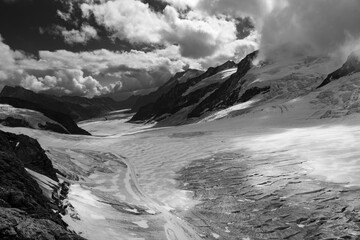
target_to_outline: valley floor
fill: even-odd
[[[297,121],[271,114],[266,116],[246,116],[177,127],[149,129],[126,123],[124,119],[87,122],[80,126],[97,136],[71,136],[19,128],[1,128],[6,131],[21,132],[37,139],[54,162],[54,166],[71,177],[72,183],[68,199],[72,206],[64,219],[77,233],[90,240],[111,239],[180,239],[354,239],[360,239],[360,150],[359,146],[360,132],[359,116],[329,120],[311,120]]]

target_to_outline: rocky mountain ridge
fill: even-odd
[[[239,110],[235,110],[236,114],[247,113],[253,111],[262,111],[270,107],[269,111],[281,102],[288,109],[295,107],[290,102],[300,97],[308,99],[303,104],[307,105],[309,115],[317,118],[330,117],[357,112],[356,89],[358,90],[357,75],[360,70],[360,61],[356,54],[351,54],[346,62],[339,69],[332,59],[328,58],[307,57],[292,59],[264,61],[256,65],[252,64],[259,53],[255,51],[247,56],[237,64],[228,62],[216,68],[211,68],[206,72],[185,82],[176,84],[155,102],[141,107],[130,121],[135,122],[157,122],[158,126],[183,124],[195,122],[227,109],[233,110],[234,106],[254,100],[252,104]],[[330,86],[326,86],[336,80],[344,80]],[[340,109],[330,115],[328,111],[334,111],[330,108]],[[222,76],[227,70],[230,74],[225,77]],[[231,72],[232,67],[236,67],[235,71]],[[351,111],[346,110],[351,105]],[[343,88],[335,84],[342,84]],[[331,92],[329,88],[335,88]],[[337,91],[338,95],[335,90],[340,87]]]
[[[190,78],[186,81],[177,83],[165,94],[158,98],[156,102],[147,105],[140,108],[138,112],[134,115],[131,121],[135,122],[138,121],[146,121],[153,120],[158,121],[165,118],[170,115],[182,110],[191,111],[191,109],[205,97],[215,91],[219,85],[219,82],[213,82],[203,87],[190,92],[186,94],[188,90],[192,87],[194,87],[201,82],[223,71],[231,69],[236,67],[236,63],[229,61],[215,68],[210,68],[204,73],[194,78]]]

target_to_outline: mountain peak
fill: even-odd
[[[355,73],[360,72],[360,52],[359,50],[351,53],[348,58],[346,62],[338,69],[332,73],[327,76],[326,79],[316,88],[320,88],[330,83],[331,81],[339,79],[343,77],[351,75]]]

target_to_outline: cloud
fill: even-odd
[[[82,25],[80,30],[72,29],[73,30],[68,30],[62,27],[58,27],[58,33],[63,37],[65,42],[71,45],[76,44],[84,44],[88,42],[89,40],[94,39],[98,39],[99,37],[95,28],[89,25],[83,24],[85,25]]]
[[[0,78],[3,84],[19,85],[35,91],[45,91],[60,95],[71,95],[92,96],[112,92],[128,92],[156,88],[163,84],[174,74],[188,67],[198,69],[205,70],[209,67],[218,65],[230,60],[239,61],[247,54],[257,49],[259,36],[255,31],[244,39],[238,39],[237,19],[221,14],[212,15],[207,12],[197,9],[197,1],[181,1],[169,0],[167,5],[160,11],[154,12],[149,5],[138,0],[89,1],[79,0],[80,8],[84,17],[93,19],[99,25],[107,29],[113,39],[124,39],[135,45],[142,44],[152,47],[146,50],[114,51],[102,49],[92,51],[74,52],[63,50],[50,51],[42,50],[37,53],[38,59],[10,49],[7,45],[1,42],[0,48],[5,54],[0,61]],[[83,44],[99,37],[96,30],[84,22],[79,29],[68,30],[62,27],[57,28],[58,33],[70,44]],[[57,11],[57,15],[63,20],[69,20],[69,16],[62,12]]]
[[[0,50],[1,54],[0,61],[0,69],[6,69],[13,65],[15,61],[15,52],[11,50],[9,46],[3,43],[3,40],[0,34]]]
[[[93,75],[97,75],[105,71],[110,68],[115,69],[116,67],[125,65],[130,68],[137,69],[146,69],[150,71],[159,67],[160,66],[166,66],[170,72],[174,73],[179,70],[181,70],[184,65],[189,65],[197,67],[197,64],[188,59],[180,59],[178,52],[178,47],[174,46],[162,49],[158,49],[148,52],[133,50],[128,52],[120,51],[111,51],[104,49],[86,52],[79,52],[77,53],[64,50],[60,50],[52,52],[50,51],[40,51],[39,54],[41,60],[38,65],[39,67],[42,61],[50,68],[59,69],[73,68],[75,66],[79,69],[85,70]],[[30,64],[23,62],[24,66],[28,66]]]
[[[174,43],[179,44],[181,55],[185,57],[200,58],[210,56],[214,54],[218,50],[221,45],[236,41],[236,26],[234,21],[229,21],[224,18],[220,18],[212,16],[204,16],[198,12],[191,11],[181,17],[175,8],[169,6],[164,9],[165,18],[170,30],[163,30],[163,36],[164,40],[170,43]]]
[[[199,0],[163,0],[166,2],[170,4],[175,7],[183,10],[189,8],[193,8],[198,5]]]
[[[332,54],[342,49],[353,42],[359,40],[360,34],[360,16],[359,12],[360,6],[360,1],[356,0],[337,1],[335,0],[307,0],[301,1],[289,0],[287,6],[278,10],[264,18],[265,23],[262,30],[262,41],[261,48],[265,55],[269,55],[274,51],[282,49],[293,54],[315,55]],[[348,55],[349,51],[342,54]]]
[[[228,14],[234,17],[251,17],[261,37],[261,42],[260,49],[263,56],[270,57],[277,55],[283,56],[314,55],[341,55],[343,58],[356,48],[360,39],[360,16],[359,12],[360,6],[360,1],[356,0],[336,1],[338,0],[305,0],[301,1],[293,0],[224,0],[220,1],[214,0],[201,0],[196,7],[202,10],[214,14]]]
[[[80,70],[76,69],[68,69],[64,70],[60,70],[54,71],[53,76],[37,77],[32,75],[28,75],[21,80],[20,85],[26,88],[37,92],[44,91],[57,95],[64,95],[62,94],[71,95],[84,96],[91,97],[103,94],[109,93],[110,89],[101,85],[97,80],[90,76],[84,77],[84,73]]]
[[[19,85],[36,92],[49,90],[53,93],[59,95],[76,95],[92,97],[93,96],[102,94],[111,91],[108,87],[104,87],[95,79],[91,76],[84,76],[84,72],[80,69],[74,69],[73,67],[65,68],[59,68],[53,67],[58,64],[49,62],[43,59],[37,60],[29,56],[27,56],[18,51],[14,51],[7,45],[3,42],[0,35],[0,51],[2,52],[2,56],[0,59],[0,85]],[[35,76],[30,73],[31,71],[39,73],[43,72],[45,76]]]
[[[166,28],[166,23],[163,22],[160,16],[149,8],[149,5],[137,0],[118,0],[114,1],[107,1],[100,4],[89,4],[85,3],[81,5],[84,16],[89,16],[91,12],[95,17],[98,23],[102,24],[107,27],[109,31],[113,32],[113,36],[122,39],[126,39],[133,43],[159,43],[161,39],[160,33],[162,29]]]
[[[275,8],[283,4],[284,0],[240,0],[242,1],[234,0],[200,0],[196,6],[197,9],[207,12],[212,15],[220,14],[224,14],[229,15],[236,17],[250,17],[260,26],[263,22],[263,17],[271,12]]]
[[[91,4],[85,3],[81,5],[84,16],[94,15],[98,24],[106,27],[112,34],[113,38],[125,39],[133,43],[156,44],[165,47],[173,45],[179,46],[181,57],[200,59],[215,55],[220,50],[221,46],[232,44],[237,41],[237,30],[236,26],[237,22],[235,19],[230,19],[223,15],[210,15],[202,11],[196,11],[197,1],[186,1],[170,0],[166,2],[172,4],[165,7],[162,13],[152,11],[149,5],[137,0],[115,0],[113,1],[108,1],[97,4]],[[187,11],[180,11],[184,8],[188,8]]]
[[[114,52],[103,49],[90,52],[79,52],[77,53],[64,50],[52,51],[39,51],[39,60],[16,51],[11,50],[10,47],[1,41],[0,46],[2,53],[0,60],[0,85],[20,85],[26,88],[37,92],[44,91],[50,92],[57,95],[75,95],[91,97],[116,91],[123,92],[134,91],[145,89],[156,88],[163,84],[174,74],[187,66],[191,66],[195,68],[201,67],[198,63],[189,59],[181,59],[178,46],[170,46],[164,49],[158,49],[151,52],[146,52],[133,50],[129,52]]]

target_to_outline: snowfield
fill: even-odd
[[[178,179],[180,170],[187,167],[194,160],[208,158],[210,162],[214,155],[231,152],[251,156],[251,162],[266,158],[270,161],[287,158],[292,159],[297,163],[301,173],[312,179],[307,181],[325,181],[340,184],[342,189],[360,186],[360,176],[358,140],[360,136],[359,115],[354,115],[340,119],[304,119],[294,113],[302,114],[300,110],[281,113],[278,109],[268,112],[260,111],[236,117],[184,126],[144,131],[143,126],[139,126],[139,130],[133,125],[125,133],[126,119],[86,123],[80,126],[88,130],[95,129],[98,135],[107,135],[110,125],[113,130],[114,135],[103,137],[71,136],[19,128],[14,129],[2,127],[8,131],[25,133],[39,140],[42,146],[50,152],[50,156],[58,169],[64,168],[73,179],[69,199],[74,208],[64,219],[72,229],[88,239],[129,239],[201,239],[203,235],[210,236],[225,236],[233,231],[230,226],[223,230],[213,229],[208,233],[182,219],[190,211],[202,200],[191,191],[183,190]],[[273,167],[268,169],[271,173],[282,171]],[[114,122],[119,127],[117,131]]]

